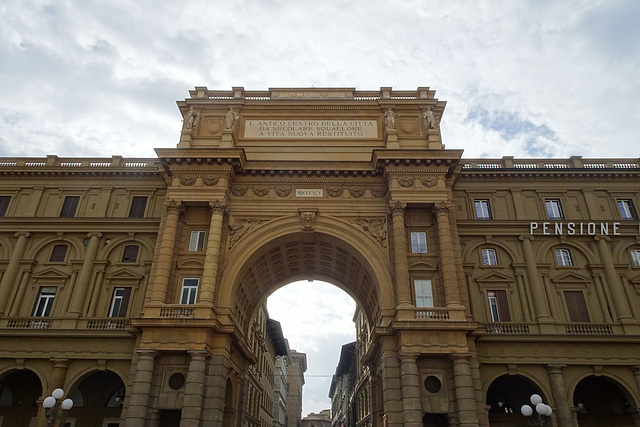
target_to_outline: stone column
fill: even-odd
[[[631,314],[630,307],[619,276],[614,265],[612,255],[607,240],[609,240],[609,236],[596,236],[595,239],[596,240],[599,254],[604,265],[604,269],[607,286],[609,289],[616,311],[618,321],[622,321],[631,320]]]
[[[70,303],[69,314],[80,316],[83,315],[84,307],[88,291],[91,285],[91,279],[93,275],[94,265],[99,247],[100,239],[102,235],[101,233],[89,233],[88,236],[90,238],[83,264],[80,270],[72,298]]]
[[[603,318],[605,323],[611,323],[612,319],[609,310],[608,298],[604,289],[602,278],[600,273],[596,273],[591,276],[594,278],[594,285],[602,313]]]
[[[403,426],[410,427],[422,427],[422,418],[423,414],[420,396],[420,381],[418,373],[418,369],[416,355],[410,354],[400,354],[399,358],[401,363],[400,368],[402,392]]]
[[[152,377],[153,379],[154,362],[157,352],[153,350],[148,350],[138,349],[136,352],[138,359],[134,378],[129,397],[128,409],[125,427],[146,427],[147,410],[150,400]]]
[[[207,359],[210,355],[207,351],[203,350],[188,351],[191,358],[185,386],[183,405],[180,427],[199,427],[202,409],[202,404],[204,392],[204,383]]]
[[[17,232],[14,236],[19,238],[13,251],[9,262],[0,282],[0,316],[4,316],[9,309],[10,301],[10,295],[18,276],[20,265],[20,260],[23,258],[27,243],[27,239],[31,234],[27,232]]]
[[[30,269],[28,270],[24,270],[18,287],[16,296],[13,304],[10,309],[9,316],[11,317],[15,317],[19,315],[20,308],[22,307],[22,303],[26,289],[27,289],[31,271]]]
[[[381,356],[380,373],[381,371],[382,403],[382,413],[388,417],[389,427],[398,427],[403,426],[403,413],[402,388],[400,374],[400,370],[397,355],[386,349]]]
[[[627,297],[630,302],[631,311],[634,319],[640,319],[640,308],[637,304],[633,304],[632,301],[637,298],[634,294],[633,287],[629,283],[629,281],[626,275],[622,275],[621,278],[623,286],[627,294]]]
[[[550,282],[549,275],[543,272],[542,277],[545,289],[545,292],[548,298],[549,306],[552,319],[560,319],[559,311],[556,305],[557,300],[554,296],[553,287]]]
[[[460,427],[478,427],[478,421],[476,403],[474,393],[473,382],[469,360],[469,355],[453,355],[453,365],[456,401],[459,424]]]
[[[479,300],[476,290],[477,286],[473,277],[471,274],[465,274],[466,278],[469,296],[470,303],[472,314],[473,320],[480,321],[485,317],[483,315],[482,304]]]
[[[449,213],[454,207],[453,203],[448,202],[437,202],[434,206],[434,210],[436,217],[438,232],[439,250],[442,269],[442,275],[444,282],[444,287],[446,303],[446,307],[453,308],[457,308],[461,307],[457,276],[454,250],[449,217]]]
[[[53,366],[50,383],[47,389],[43,390],[43,399],[51,394],[56,388],[60,388],[64,389],[68,367],[69,359],[51,359]],[[36,427],[47,427],[48,420],[45,417],[45,412],[40,402],[38,405],[38,413],[36,419]],[[70,396],[64,396],[63,399],[64,399]],[[64,390],[68,393],[70,390]],[[61,415],[59,411],[57,415]]]
[[[73,294],[73,290],[75,287],[79,270],[75,268],[73,268],[71,276],[68,283],[64,287],[68,289],[64,294],[64,298],[61,305],[63,314],[69,312],[69,305]]]
[[[149,305],[160,305],[166,303],[166,297],[170,276],[175,247],[179,217],[182,210],[182,204],[174,200],[168,200],[163,204],[167,212],[164,228],[160,237],[160,245],[154,279],[151,285]]]
[[[551,322],[551,318],[549,308],[547,297],[540,279],[531,243],[533,237],[527,236],[519,236],[522,243],[525,259],[529,285],[533,301],[535,319],[542,322]]]
[[[524,282],[523,273],[516,273],[516,279],[517,283],[520,302],[522,308],[523,318],[523,322],[530,322],[531,318],[530,309]]]
[[[551,385],[551,389],[555,406],[554,410],[559,427],[574,427],[570,404],[567,397],[562,368],[566,365],[547,365],[547,371],[549,380]]]
[[[230,361],[226,355],[222,354],[215,354],[211,356],[206,375],[205,382],[204,399],[202,409],[202,426],[222,426],[224,417],[225,403],[227,380],[231,374]],[[231,391],[237,393],[236,389]],[[236,385],[232,383],[232,388]]]
[[[407,203],[395,202],[390,205],[390,209],[392,218],[393,246],[395,275],[396,289],[396,308],[413,306],[408,264],[407,242],[406,235],[404,215],[404,211]]]
[[[95,283],[93,295],[91,296],[90,309],[89,307],[88,317],[96,317],[97,306],[100,299],[100,291],[102,288],[102,284],[105,272],[104,268],[97,271],[97,277]],[[107,316],[105,312],[102,316],[97,317],[102,317]],[[107,296],[107,298],[111,298],[111,296]]]
[[[222,231],[223,222],[226,211],[226,204],[217,200],[210,203],[211,209],[211,218],[206,250],[204,266],[202,276],[202,283],[200,295],[200,302],[212,305],[214,300],[220,254]]]

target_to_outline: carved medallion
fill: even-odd
[[[267,195],[270,189],[267,187],[255,187],[251,189],[255,195],[259,197],[263,197]]]
[[[372,195],[377,198],[381,198],[385,196],[387,193],[387,187],[375,187],[370,190]]]
[[[280,197],[286,197],[290,195],[292,190],[291,187],[277,187],[275,190],[277,195]]]
[[[236,186],[232,186],[231,191],[234,196],[238,196],[238,197],[246,195],[247,189],[246,187]]]
[[[332,197],[341,197],[344,190],[344,188],[340,187],[328,187],[327,190],[328,194]]]
[[[349,189],[349,192],[351,196],[357,198],[362,197],[365,193],[365,189],[360,187],[354,187]]]
[[[397,180],[400,186],[405,187],[413,187],[414,185],[415,180],[414,178],[406,177],[400,177],[402,178],[398,178]]]
[[[207,186],[211,186],[215,185],[219,182],[220,178],[213,175],[208,175],[202,179],[203,184]]]
[[[423,186],[428,187],[433,187],[437,185],[437,178],[433,177],[422,177],[424,178],[420,178],[420,180]]]
[[[181,177],[180,178],[180,183],[185,186],[190,186],[194,184],[196,180],[196,176],[186,175]]]

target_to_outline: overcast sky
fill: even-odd
[[[437,91],[436,96],[448,103],[440,126],[447,148],[463,148],[465,158],[513,156],[518,157],[638,157],[640,117],[640,0],[517,0],[489,1],[365,0],[237,0],[233,1],[69,0],[34,1],[2,0],[0,4],[0,156],[96,156],[155,157],[155,147],[176,147],[182,122],[175,101],[188,97],[188,90],[196,86],[227,90],[236,85],[258,91],[273,87],[353,87],[366,91],[386,86],[407,91],[426,85]],[[295,349],[309,353],[309,373],[333,373],[341,345],[353,339],[341,333],[326,336],[333,348],[309,337],[294,342],[295,331],[282,324]],[[315,350],[319,358],[332,356],[334,365],[329,372],[315,365]],[[329,407],[314,400],[305,401],[305,413]]]

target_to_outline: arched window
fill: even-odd
[[[482,249],[481,252],[483,265],[493,266],[498,265],[498,262],[496,252],[494,249],[490,249],[486,248],[488,249]]]

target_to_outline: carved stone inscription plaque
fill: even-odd
[[[378,137],[378,124],[376,120],[246,120],[245,124],[244,133],[244,138],[273,139],[366,139]]]

